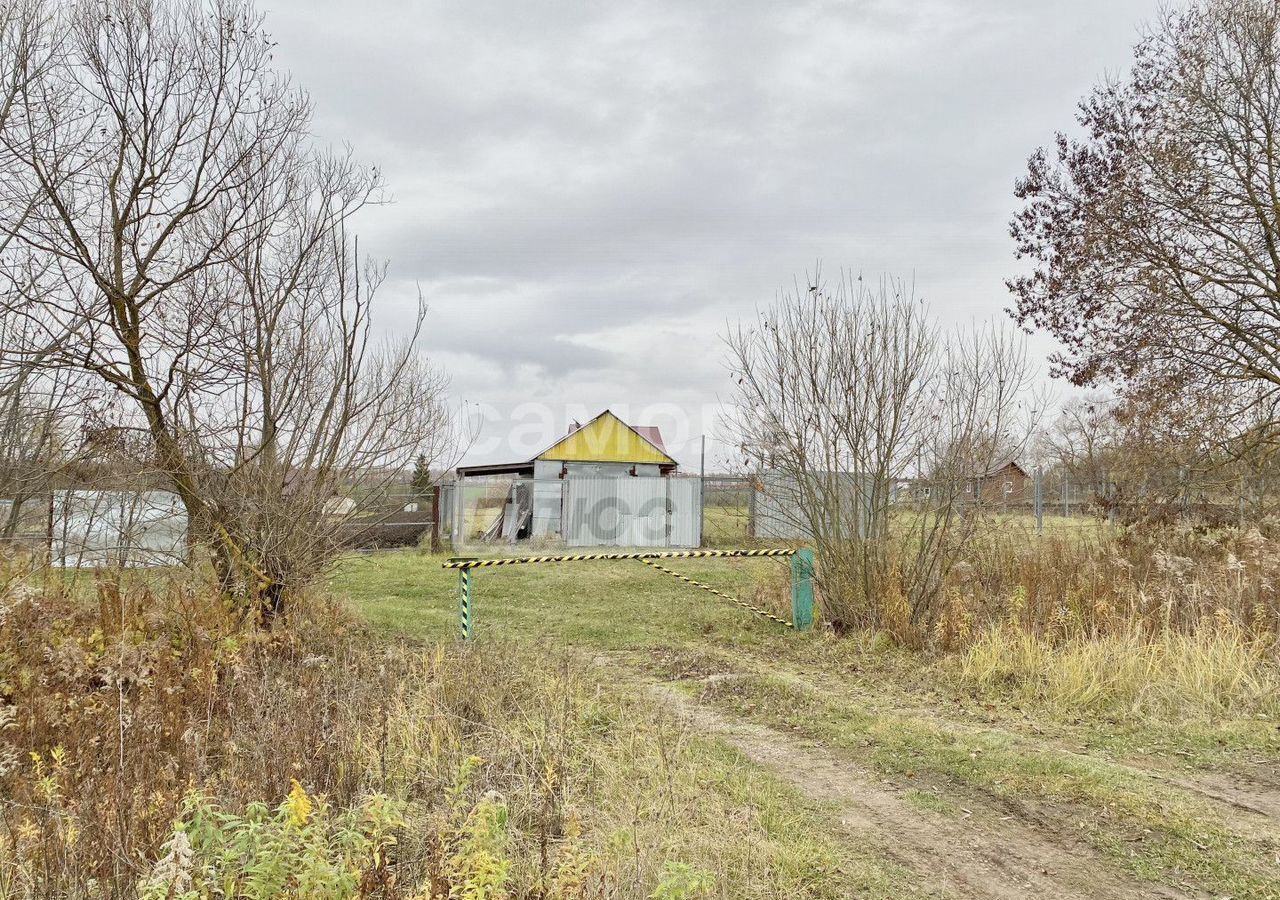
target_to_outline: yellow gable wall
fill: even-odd
[[[627,426],[611,413],[605,413],[587,425],[565,438],[537,457],[543,460],[590,462],[611,462],[673,464],[673,460]]]

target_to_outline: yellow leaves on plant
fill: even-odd
[[[40,828],[29,818],[24,818],[15,830],[20,842],[27,843],[35,842],[40,836]]]
[[[313,802],[299,782],[293,778],[289,794],[283,805],[288,816],[290,824],[297,826],[305,825],[311,816],[314,808]]]
[[[480,800],[470,811],[455,833],[456,849],[448,861],[448,872],[457,884],[450,896],[459,900],[503,900],[510,896],[506,888],[510,876],[509,841],[507,826],[509,813],[506,805],[498,795],[490,795]]]

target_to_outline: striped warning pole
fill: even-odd
[[[473,636],[471,605],[471,595],[472,577],[470,568],[460,568],[459,573],[459,591],[461,636],[464,641],[471,641]]]

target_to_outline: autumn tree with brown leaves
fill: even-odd
[[[1166,11],[1138,42],[1129,78],[1104,82],[1079,104],[1080,139],[1058,134],[1053,147],[1035,152],[1015,191],[1024,204],[1010,225],[1019,257],[1033,263],[1031,272],[1010,282],[1018,323],[1050,332],[1064,347],[1053,359],[1056,372],[1079,385],[1118,384],[1123,398],[1136,412],[1158,410],[1203,432],[1212,443],[1230,442],[1234,453],[1273,449],[1280,434],[1280,86],[1280,4],[1271,0],[1200,0],[1181,10]]]

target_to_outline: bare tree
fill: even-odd
[[[0,541],[11,541],[40,514],[32,509],[32,502],[48,495],[54,478],[74,457],[76,430],[74,411],[76,398],[66,374],[43,372],[37,364],[6,365],[0,358],[0,504]],[[9,316],[0,315],[0,346],[14,346],[23,343],[22,323]]]
[[[224,587],[269,616],[280,610],[286,590],[302,585],[335,551],[332,538],[348,504],[333,504],[356,481],[402,469],[421,447],[436,447],[447,424],[442,405],[443,378],[418,355],[423,306],[400,340],[376,342],[370,304],[383,272],[360,259],[347,234],[351,217],[381,197],[379,172],[310,145],[308,99],[271,66],[272,44],[249,0],[129,0],[111,6],[84,0],[45,7],[50,33],[66,34],[49,62],[37,69],[18,61],[17,110],[0,132],[4,179],[0,206],[10,242],[2,261],[8,307],[26,320],[30,340],[12,352],[46,369],[81,372],[119,396],[118,423],[143,437],[146,460],[182,499],[194,537],[209,549]]]
[[[1121,448],[1123,429],[1117,414],[1117,401],[1102,394],[1093,393],[1072,398],[1063,404],[1058,416],[1043,437],[1044,453],[1076,492],[1085,491],[1095,504],[1103,502],[1109,493],[1108,485],[1123,460]]]
[[[1037,150],[1015,192],[1025,204],[1010,226],[1020,256],[1034,262],[1034,271],[1011,282],[1019,323],[1049,330],[1066,348],[1056,356],[1057,370],[1080,385],[1115,381],[1149,413],[1158,410],[1203,428],[1207,412],[1218,416],[1214,426],[1233,433],[1239,452],[1275,448],[1280,422],[1280,238],[1280,7],[1272,0],[1201,0],[1165,11],[1137,46],[1129,79],[1105,82],[1081,103],[1077,118],[1085,136],[1075,141],[1060,133],[1051,152]]]
[[[8,121],[18,97],[24,75],[38,54],[36,47],[39,41],[41,7],[35,2],[9,2],[0,7],[0,60],[4,61],[0,72],[0,125]]]
[[[0,304],[0,502],[7,504],[0,516],[0,540],[10,541],[32,517],[31,502],[48,492],[56,472],[70,459],[74,439],[76,400],[71,390],[73,380],[64,373],[47,373],[42,366],[45,354],[38,351],[27,357],[15,350],[34,346],[31,325],[20,316],[12,315]],[[44,6],[37,0],[17,0],[0,5],[0,133],[7,131],[11,121],[22,116],[21,100],[30,79],[47,69],[51,54],[45,27]],[[29,192],[11,189],[6,211],[17,222],[32,209],[34,200]],[[13,236],[11,227],[0,229],[0,254],[7,249]]]
[[[922,635],[936,614],[943,579],[974,528],[982,497],[965,496],[965,488],[1025,442],[1031,410],[1025,405],[1031,370],[1022,342],[1006,331],[982,327],[944,334],[901,282],[886,280],[873,290],[847,275],[830,291],[818,276],[812,284],[784,296],[752,323],[731,330],[726,341],[735,384],[733,429],[745,461],[765,490],[776,491],[776,504],[794,532],[814,541],[821,560],[819,577],[828,618],[843,625],[902,626]]]

